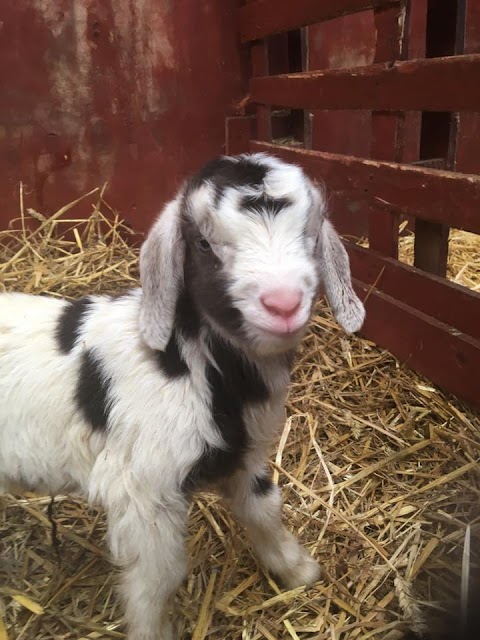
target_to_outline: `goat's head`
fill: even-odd
[[[364,321],[364,307],[352,289],[348,256],[335,230],[326,217],[324,194],[308,179],[300,168],[263,154],[216,158],[184,184],[178,196],[162,212],[142,248],[140,264],[143,294],[140,322],[143,337],[152,348],[164,349],[169,339],[174,320],[177,301],[182,288],[186,287],[198,313],[219,332],[249,350],[261,355],[288,351],[300,340],[310,316],[315,298],[323,285],[337,321],[349,332],[357,331]]]

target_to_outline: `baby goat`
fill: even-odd
[[[122,567],[129,640],[172,640],[173,632],[167,615],[168,601],[187,574],[184,540],[189,494],[205,487],[216,487],[229,501],[234,513],[244,525],[261,564],[288,587],[313,584],[319,577],[319,566],[281,524],[281,492],[270,482],[267,463],[270,447],[282,425],[292,351],[302,337],[320,287],[324,287],[337,321],[349,332],[356,332],[364,321],[364,308],[352,288],[347,253],[325,214],[324,198],[300,169],[264,154],[217,158],[186,182],[156,221],[140,252],[141,287],[118,297],[88,296],[72,302],[18,293],[0,294],[0,491],[17,486],[51,492],[80,492],[104,506],[108,520],[108,540],[113,559]]]

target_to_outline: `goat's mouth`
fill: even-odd
[[[286,320],[279,320],[274,323],[254,323],[253,327],[257,330],[270,337],[279,340],[283,340],[290,341],[294,340],[302,335],[306,328],[308,322],[300,322],[302,323]]]

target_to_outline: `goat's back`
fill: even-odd
[[[46,297],[14,293],[0,294],[0,489],[7,489],[13,483],[29,488],[53,491],[78,489],[103,496],[115,482],[125,482],[127,471],[140,482],[146,481],[165,488],[178,481],[197,457],[208,420],[205,391],[194,387],[190,376],[166,376],[158,360],[158,355],[143,344],[138,334],[138,314],[141,292],[137,290],[119,299],[96,296],[71,303]]]

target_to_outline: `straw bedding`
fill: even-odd
[[[191,508],[188,546],[191,563],[189,577],[175,600],[175,612],[180,638],[220,640],[335,640],[400,639],[407,628],[421,629],[425,617],[459,595],[462,575],[478,566],[480,485],[477,467],[480,456],[480,420],[473,412],[397,362],[391,355],[365,340],[342,334],[323,303],[318,306],[308,334],[298,354],[288,405],[288,417],[277,449],[272,454],[272,471],[284,490],[286,522],[324,566],[324,578],[314,589],[285,592],[259,570],[243,533],[214,495],[200,494]],[[105,526],[103,514],[78,499],[62,496],[0,496],[0,640],[124,638],[120,608],[115,592],[116,574],[109,563],[104,540]],[[129,232],[105,202],[101,191],[95,191],[46,219],[36,213],[23,211],[13,230],[0,232],[0,288],[74,297],[86,292],[116,292],[137,282],[137,251],[127,242]],[[479,286],[478,239],[459,235],[450,256],[450,273]],[[466,531],[471,535],[472,554],[464,554]],[[401,250],[407,258],[412,243],[407,237]],[[466,258],[465,245],[475,243],[475,251]],[[92,207],[88,220],[79,219]]]
[[[450,231],[449,240],[449,250],[447,262],[447,277],[454,282],[465,286],[475,291],[480,291],[480,243],[479,236],[475,234],[459,230],[454,229]],[[399,247],[399,256],[400,260],[412,266],[414,258],[414,234],[410,232],[402,238]],[[406,222],[401,226],[405,228]]]

